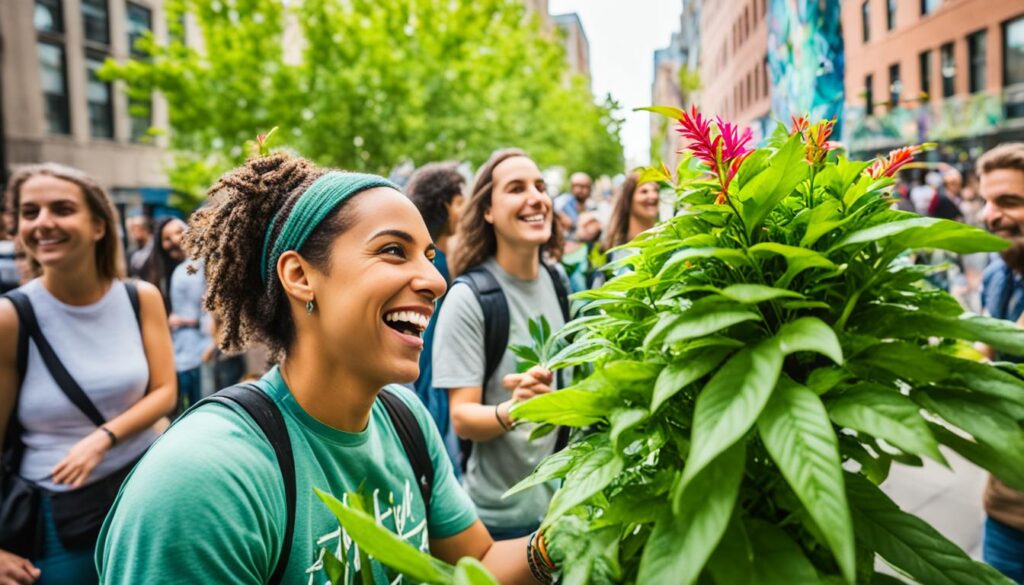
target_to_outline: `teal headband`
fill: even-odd
[[[268,227],[265,235],[261,257],[261,273],[264,284],[270,279],[270,272],[275,269],[278,259],[284,252],[292,250],[296,251],[300,250],[317,226],[343,202],[351,196],[368,189],[378,187],[386,187],[399,190],[393,183],[379,176],[366,174],[332,171],[315,180],[306,191],[300,195],[286,219],[271,247],[271,239],[274,227],[278,221],[283,209],[276,214]]]

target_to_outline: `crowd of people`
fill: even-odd
[[[574,172],[568,192],[555,198],[537,164],[521,149],[496,150],[470,181],[455,162],[430,163],[415,171],[404,189],[379,176],[326,169],[285,153],[258,156],[223,176],[211,189],[206,204],[187,219],[128,217],[122,229],[115,207],[93,178],[55,163],[21,168],[8,184],[6,228],[15,237],[0,247],[0,275],[13,289],[0,304],[0,584],[181,582],[328,583],[329,555],[346,560],[344,582],[354,582],[358,570],[380,583],[391,582],[377,562],[361,567],[355,545],[314,493],[315,487],[340,497],[357,492],[375,518],[407,542],[449,563],[466,556],[477,558],[503,583],[549,582],[555,570],[539,527],[557,486],[546,482],[504,497],[545,458],[567,444],[564,431],[531,439],[532,426],[512,420],[511,406],[568,385],[564,375],[536,366],[523,370],[509,346],[532,343],[528,322],[543,317],[555,330],[572,318],[569,295],[616,276],[603,267],[631,253],[619,247],[655,225],[663,208],[658,184],[628,173],[608,209],[594,205],[592,178]],[[1018,244],[1000,257],[950,259],[960,268],[964,305],[1018,322],[1024,310],[1024,192],[1024,143],[995,148],[978,162],[976,182],[950,167],[900,186],[896,207],[984,226]],[[1024,496],[993,479],[986,496],[985,559],[1020,582],[1024,580]],[[4,273],[3,255],[9,253],[13,269]]]

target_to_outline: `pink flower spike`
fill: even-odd
[[[683,117],[678,120],[679,126],[675,129],[679,134],[690,141],[688,147],[698,159],[713,168],[717,165],[717,152],[711,137],[711,121],[701,115],[694,105],[689,113],[684,112]]]
[[[724,161],[729,161],[752,151],[746,146],[753,138],[751,129],[745,128],[740,136],[738,126],[728,122],[724,122],[720,117],[716,117],[716,121],[723,144],[722,156]]]

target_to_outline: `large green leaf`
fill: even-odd
[[[1004,453],[986,444],[966,439],[937,424],[930,425],[933,434],[941,443],[977,465],[987,470],[1011,487],[1019,491],[1024,491],[1024,467],[1014,458],[1007,458]]]
[[[729,359],[711,379],[696,400],[690,454],[684,469],[683,481],[684,487],[708,464],[745,434],[753,425],[771,394],[781,370],[783,355],[776,341],[773,337],[752,348],[742,349]]]
[[[692,308],[672,318],[671,323],[664,328],[664,343],[668,344],[716,333],[739,323],[749,321],[762,320],[759,314],[741,305],[699,305],[695,304]]]
[[[775,338],[781,352],[786,355],[800,351],[816,352],[828,357],[837,364],[843,364],[843,353],[838,339],[833,329],[816,317],[803,317],[784,325],[779,331]]]
[[[787,263],[787,271],[774,283],[777,288],[787,288],[794,278],[805,270],[813,268],[821,268],[832,269],[836,268],[835,264],[822,254],[810,249],[771,242],[766,242],[750,247],[748,253],[759,256],[780,255],[784,257]]]
[[[754,233],[772,210],[786,197],[792,194],[797,185],[809,176],[809,168],[804,159],[805,147],[799,135],[795,134],[773,155],[768,160],[769,166],[746,183],[736,197],[742,204],[742,215],[748,236]]]
[[[852,583],[855,579],[855,550],[852,526],[843,486],[843,477],[836,436],[824,406],[813,392],[783,376],[757,421],[759,433],[770,455],[829,545],[846,580]]]
[[[1012,585],[1010,581],[989,566],[972,560],[958,547],[921,519],[902,511],[876,486],[857,474],[846,473],[846,487],[858,540],[873,548],[887,562],[922,583],[933,585],[974,585],[987,584]]]
[[[904,249],[936,248],[962,254],[980,252],[997,252],[1009,246],[1007,241],[977,228],[953,221],[935,218],[917,216],[908,219],[880,224],[851,234],[835,245],[836,249],[850,245],[866,243],[892,238],[894,243]]]
[[[753,563],[754,577],[751,585],[812,585],[820,582],[817,572],[814,567],[804,555],[799,546],[779,527],[760,520],[750,520],[748,531],[753,549]]]
[[[678,360],[671,363],[662,370],[656,381],[649,412],[654,413],[663,403],[685,387],[714,370],[728,355],[734,351],[732,347],[716,346],[710,346],[697,349],[683,354]]]
[[[719,247],[704,247],[700,248],[685,248],[673,254],[659,272],[659,277],[669,274],[677,268],[680,264],[684,264],[682,270],[687,270],[685,263],[699,259],[714,258],[722,261],[731,266],[748,266],[752,263],[743,251],[731,248]]]
[[[417,549],[387,529],[377,524],[373,517],[363,511],[347,506],[331,495],[314,487],[315,492],[337,519],[346,532],[359,547],[361,551],[370,555],[379,562],[413,579],[427,583],[451,583],[454,571],[452,567]]]
[[[614,403],[600,393],[571,388],[538,396],[513,406],[510,413],[513,419],[569,426],[582,427],[590,425],[607,416]]]
[[[716,584],[751,583],[753,579],[753,550],[749,539],[738,512],[734,512],[725,531],[708,563],[708,569],[714,579]]]
[[[472,557],[464,557],[460,559],[455,567],[453,578],[453,585],[499,585],[499,583],[490,573],[479,560]]]
[[[634,111],[649,111],[663,116],[672,120],[680,120],[687,114],[682,109],[674,107],[664,106],[649,106],[645,107],[635,108]]]
[[[608,486],[621,472],[623,465],[622,461],[610,445],[604,445],[586,454],[583,459],[575,463],[562,487],[556,492],[551,501],[548,512],[542,524],[542,529],[549,526],[572,508],[584,502]]]
[[[820,238],[849,221],[854,216],[842,217],[839,212],[841,205],[839,201],[830,199],[822,203],[811,211],[806,231],[799,244],[800,246],[809,248],[815,244]]]
[[[926,408],[970,434],[980,442],[988,445],[1001,453],[1007,462],[1015,462],[1024,469],[1024,432],[1019,421],[1008,414],[1000,399],[944,388],[922,388],[913,390],[910,397]]]
[[[920,411],[920,407],[907,397],[899,393],[897,389],[869,383],[862,383],[844,390],[826,403],[830,418],[838,425],[862,432],[887,441],[907,452],[929,457],[941,463],[947,464]]]
[[[794,291],[756,284],[735,284],[727,287],[721,291],[721,295],[725,297],[744,304],[753,304],[780,298],[803,298],[803,295]]]
[[[637,583],[675,583],[689,585],[695,582],[725,531],[734,508],[745,464],[745,452],[743,444],[739,443],[723,452],[694,479],[677,491],[674,500],[674,512],[657,521],[645,547],[639,566]]]

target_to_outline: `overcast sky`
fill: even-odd
[[[649,115],[645,112],[632,112],[633,108],[650,105],[653,76],[653,52],[668,45],[671,33],[679,30],[679,18],[682,7],[682,0],[549,0],[549,10],[551,14],[575,12],[579,15],[589,42],[593,92],[599,99],[609,92],[622,104],[621,117],[625,117],[623,136],[627,162],[631,166],[648,163],[649,147]]]

